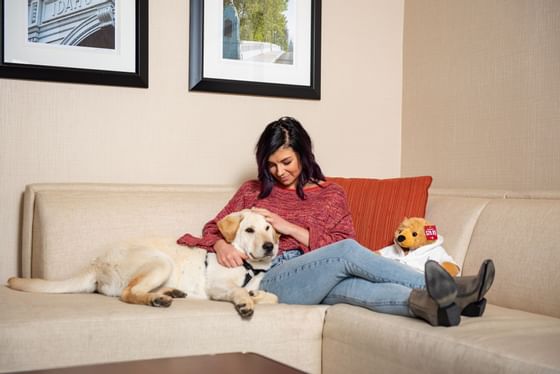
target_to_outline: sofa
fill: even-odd
[[[560,282],[557,228],[560,217],[560,191],[527,192],[429,189],[426,193],[425,217],[438,225],[439,233],[445,237],[445,247],[461,266],[464,274],[475,274],[483,259],[492,257],[496,266],[496,280],[487,296],[488,304],[483,317],[464,317],[458,327],[433,327],[422,320],[378,313],[348,305],[257,305],[252,319],[241,319],[229,302],[177,299],[170,308],[154,308],[129,304],[98,294],[31,294],[0,287],[0,372],[12,372],[122,361],[231,352],[254,352],[310,373],[560,373]],[[111,184],[35,184],[27,186],[24,194],[21,251],[21,276],[54,279],[70,276],[116,242],[151,236],[178,237],[185,232],[199,233],[205,223],[223,207],[236,189],[231,186],[115,185]],[[376,196],[350,196],[362,206]],[[352,213],[355,223],[363,219],[355,209]],[[347,194],[361,193],[349,188]]]

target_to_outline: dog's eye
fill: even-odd
[[[412,235],[414,237],[416,237],[418,235],[417,232],[413,232]]]
[[[270,228],[270,226],[266,226],[265,230],[268,231]]]
[[[245,231],[245,232],[250,233],[254,233],[255,231],[253,228],[249,227],[250,228],[246,228]]]

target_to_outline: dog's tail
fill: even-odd
[[[50,293],[93,293],[96,289],[96,274],[93,268],[88,268],[76,276],[65,280],[47,280],[35,278],[21,278],[13,277],[8,280],[8,286],[13,289],[27,292]]]

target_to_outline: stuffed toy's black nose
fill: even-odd
[[[399,235],[397,238],[397,240],[399,243],[404,241],[406,238],[404,235]]]

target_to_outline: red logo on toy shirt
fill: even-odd
[[[437,229],[435,225],[426,225],[428,226],[424,226],[425,234],[427,240],[437,240],[438,236],[437,233]]]

